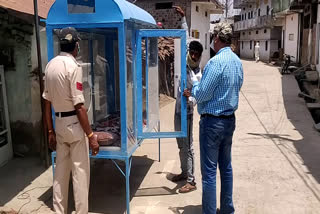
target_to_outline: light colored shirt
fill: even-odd
[[[187,47],[188,45],[189,44],[191,39],[189,35],[189,30],[188,26],[185,15],[183,18],[182,16],[181,23],[181,28],[185,30],[186,30],[186,33]]]
[[[196,99],[198,106],[198,111],[200,115],[205,114],[209,114],[217,116],[226,115],[231,115],[236,111],[238,107],[239,97],[239,93],[243,83],[243,69],[242,64],[238,56],[234,54],[230,47],[227,47],[220,50],[207,64],[203,72],[202,78],[200,82],[194,82],[192,92],[192,96]]]
[[[51,60],[46,67],[45,72],[45,76],[43,98],[51,102],[55,112],[66,112],[75,110],[74,106],[80,103],[84,103],[83,89],[82,82],[82,70],[81,66],[77,63],[76,59],[69,53],[61,52],[61,54]]]
[[[197,103],[194,97],[189,97],[189,99],[187,102],[187,114],[193,114],[194,108],[194,107],[196,104]],[[176,107],[175,111],[176,113],[180,113],[181,111],[181,93],[183,93],[184,89],[181,90],[180,86],[178,89],[176,101]],[[187,68],[187,84],[186,88],[191,91],[193,86],[191,69],[188,65]],[[201,75],[202,76],[200,68],[197,68],[193,70],[198,79],[201,79]],[[180,79],[179,81],[179,85],[181,84]]]
[[[183,93],[184,88],[182,91],[180,87],[181,83],[181,80],[179,80],[179,84],[176,101],[176,105],[175,112],[176,114],[180,114],[181,112],[181,93]],[[191,38],[189,36],[189,29],[186,21],[186,17],[184,15],[181,20],[181,28],[185,30],[186,30],[186,35],[187,41],[186,39],[187,45],[187,51],[188,49],[189,43],[191,42]],[[196,102],[195,98],[191,97],[190,96],[187,102],[187,113],[188,115],[193,114],[194,108],[195,104],[196,106]],[[185,87],[191,91],[193,86],[191,69],[187,64],[187,86]],[[201,70],[199,67],[193,70],[194,73],[197,77],[200,80],[202,76],[201,71]]]

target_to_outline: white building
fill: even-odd
[[[162,22],[164,28],[169,29],[175,29],[180,28],[180,21],[181,17],[176,13],[172,6],[180,6],[185,12],[186,17],[189,28],[189,32],[192,40],[198,40],[203,46],[204,50],[200,66],[202,68],[204,67],[210,58],[210,14],[223,14],[223,8],[220,3],[216,0],[177,0],[173,1],[163,0],[138,0],[135,4],[149,12],[156,20],[158,22]]]
[[[280,53],[280,49],[284,47],[281,41],[282,35],[281,21],[274,18],[272,10],[272,4],[271,0],[258,1],[252,0],[234,0],[234,8],[241,9],[240,16],[240,21],[235,23],[234,27],[235,31],[240,32],[240,56],[243,58],[254,59],[254,47],[258,41],[260,45],[260,60],[264,61],[268,61],[274,57],[278,57]]]
[[[218,13],[222,12],[216,10],[217,6],[215,3],[211,2],[204,1],[202,2],[191,2],[191,15],[190,36],[194,39],[199,40],[199,42],[203,45],[204,51],[202,55],[202,58],[200,66],[202,68],[204,68],[210,58],[210,14]]]

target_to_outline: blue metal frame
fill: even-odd
[[[181,102],[181,131],[171,132],[151,132],[153,127],[149,127],[150,132],[144,132],[143,127],[143,111],[142,113],[143,105],[143,100],[142,93],[143,95],[142,82],[142,49],[141,47],[142,41],[145,37],[147,42],[149,37],[173,37],[181,39],[181,88],[185,89],[186,77],[186,34],[185,30],[156,30],[150,29],[144,30],[138,30],[136,35],[137,39],[137,56],[136,69],[137,73],[136,77],[137,87],[137,109],[141,109],[137,111],[137,120],[138,138],[141,139],[169,138],[186,137],[187,135],[187,112],[186,99],[181,93],[181,100],[184,102]],[[148,70],[145,71],[148,73]]]
[[[100,151],[97,156],[90,156],[90,158],[105,159],[111,159],[115,165],[126,179],[126,199],[127,213],[130,214],[130,192],[129,179],[131,171],[132,156],[135,151],[140,147],[143,140],[138,138],[138,129],[141,124],[139,117],[136,113],[139,108],[137,101],[140,94],[136,89],[133,94],[133,124],[134,133],[136,137],[136,144],[128,148],[127,121],[127,74],[126,51],[126,30],[132,30],[132,42],[131,46],[133,55],[132,69],[133,75],[133,84],[135,89],[140,85],[136,83],[136,78],[141,70],[137,70],[138,59],[136,45],[137,39],[136,28],[154,28],[156,23],[152,16],[145,11],[126,1],[122,0],[95,0],[95,12],[90,14],[68,14],[67,0],[56,0],[50,10],[46,21],[47,29],[48,61],[54,58],[54,51],[53,30],[71,26],[77,29],[106,29],[110,28],[117,29],[117,35],[111,35],[112,41],[106,39],[106,44],[109,48],[106,49],[106,55],[109,65],[110,79],[114,79],[114,73],[115,71],[113,54],[114,56],[113,43],[114,39],[118,39],[119,61],[120,106],[121,126],[121,149],[118,151]],[[181,37],[185,44],[185,31],[169,31],[165,30],[155,36],[167,36],[171,35],[177,37]],[[124,160],[126,165],[125,170],[121,169],[114,160]],[[52,169],[54,175],[55,169],[55,162],[56,152],[52,152]],[[185,51],[182,52],[182,62],[185,62]],[[93,68],[91,68],[92,79],[94,79]],[[178,134],[173,137],[184,136],[183,133]],[[159,140],[159,162],[160,160],[160,138]],[[93,61],[93,55],[91,51],[90,56],[91,61]],[[114,81],[112,85],[115,94]],[[109,86],[110,82],[107,80],[106,84]],[[184,72],[182,72],[182,79],[184,76]],[[54,111],[53,113],[53,119],[55,119]],[[115,95],[112,100],[115,102]],[[106,9],[110,12],[105,13]],[[183,63],[182,67],[186,68]],[[158,126],[158,131],[161,129]],[[113,110],[108,106],[111,111]],[[149,32],[152,36],[152,32]],[[150,136],[152,139],[154,136]],[[182,47],[183,50],[186,48]]]
[[[96,120],[96,116],[94,110],[96,109],[95,104],[95,76],[94,72],[93,53],[93,42],[91,37],[88,42],[89,44],[89,56],[91,64],[90,68],[91,70],[90,75],[91,73],[91,81],[92,87],[91,98],[92,102],[93,116],[93,124],[95,124]]]
[[[114,66],[114,49],[113,45],[114,39],[113,35],[109,37],[106,37],[105,42],[106,52],[105,56],[107,60],[108,64],[108,75],[106,79],[107,91],[108,95],[110,95],[108,98],[107,103],[107,107],[108,113],[113,113],[116,111],[115,100],[115,78],[114,74],[115,70]]]
[[[146,52],[145,69],[145,74],[146,90],[146,110],[150,109],[149,108],[149,86],[148,82],[149,80],[149,74],[148,70],[149,64],[149,42],[148,38],[145,38],[145,48]],[[146,117],[146,121],[147,121],[146,125],[148,126],[150,125],[149,122],[149,115],[147,112]]]
[[[124,25],[121,25],[118,29],[118,34],[119,64],[119,69],[120,73],[119,77],[120,85],[120,107],[121,129],[121,150],[123,153],[127,153],[127,113],[126,109],[127,105],[127,79],[126,70],[127,72],[126,66],[127,68],[126,61],[126,39]]]

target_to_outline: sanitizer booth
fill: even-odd
[[[49,61],[59,53],[60,44],[56,34],[57,30],[66,27],[73,27],[77,29],[81,38],[80,44],[81,52],[77,59],[83,70],[83,88],[90,122],[94,131],[109,131],[115,136],[112,145],[101,146],[99,154],[93,158],[117,160],[125,161],[125,169],[121,168],[115,161],[114,162],[126,180],[126,191],[127,213],[130,213],[129,205],[130,199],[129,184],[132,156],[144,139],[158,139],[160,152],[160,138],[166,138],[187,137],[187,130],[186,99],[182,96],[181,115],[181,130],[168,130],[160,128],[161,119],[160,115],[159,72],[158,53],[159,37],[171,38],[179,41],[180,47],[177,54],[181,56],[174,64],[179,64],[180,70],[175,72],[179,72],[181,77],[181,89],[185,88],[186,80],[186,32],[182,30],[159,30],[153,17],[142,9],[124,0],[56,0],[49,12],[46,22]],[[52,155],[52,165],[54,170],[55,151]]]

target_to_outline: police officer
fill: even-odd
[[[82,84],[82,68],[77,62],[75,58],[79,53],[80,49],[78,41],[80,40],[78,33],[74,28],[69,27],[59,30],[58,35],[60,42],[61,53],[50,61],[47,66],[45,72],[45,87],[43,97],[45,100],[45,114],[48,131],[49,147],[57,152],[56,163],[56,168],[53,186],[53,207],[57,214],[67,214],[68,194],[70,173],[72,170],[72,175],[76,212],[78,214],[88,214],[88,196],[90,171],[89,150],[89,146],[92,150],[92,155],[96,155],[99,151],[99,145],[97,141],[97,136],[93,133],[88,120],[87,112],[84,106],[84,100]],[[51,106],[54,108],[56,118],[54,131],[51,113]]]

